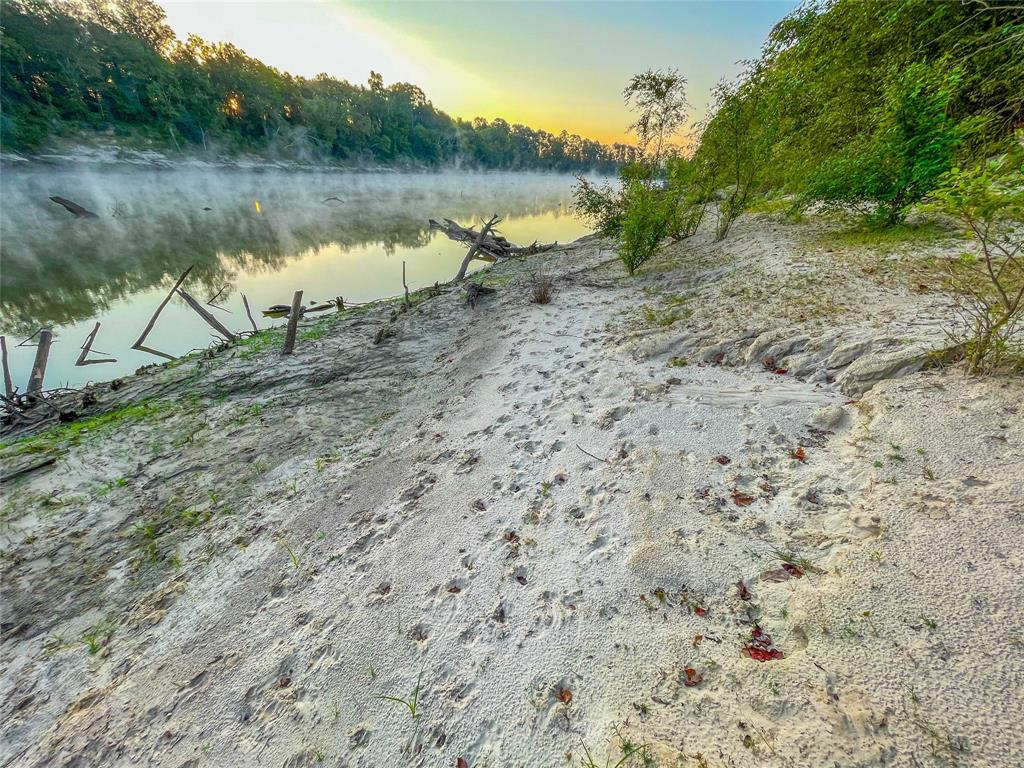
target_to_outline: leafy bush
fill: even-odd
[[[966,120],[958,123],[949,117],[948,108],[957,77],[956,71],[947,76],[931,66],[919,63],[910,66],[887,87],[883,103],[871,120],[875,127],[871,133],[860,136],[831,158],[809,180],[804,194],[805,202],[819,201],[826,211],[850,207],[861,212],[879,224],[894,225],[903,219],[909,206],[921,200],[951,166],[955,148],[978,121]]]
[[[629,274],[633,275],[640,266],[652,258],[657,252],[659,246],[669,233],[669,217],[665,202],[667,198],[662,190],[634,180],[627,183],[624,190],[620,238],[620,257]]]
[[[572,207],[575,213],[588,222],[596,233],[604,237],[617,238],[621,232],[623,209],[623,195],[609,184],[599,185],[580,176],[573,190],[573,200]]]
[[[943,176],[928,208],[951,216],[963,224],[976,243],[978,253],[966,253],[949,266],[949,285],[956,298],[957,321],[946,333],[961,352],[971,374],[993,373],[1003,370],[1024,370],[1024,163],[1021,151],[1013,153],[966,170],[954,169]]]

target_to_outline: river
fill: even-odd
[[[261,308],[289,303],[294,290],[303,290],[306,303],[342,296],[346,301],[363,302],[400,294],[403,261],[410,290],[453,278],[466,249],[429,228],[427,219],[449,217],[467,225],[496,213],[504,218],[498,229],[514,243],[570,241],[586,233],[586,226],[570,211],[572,176],[522,173],[394,173],[311,172],[275,170],[67,170],[6,168],[2,176],[0,329],[6,336],[14,384],[23,392],[35,352],[34,341],[21,343],[44,326],[56,335],[46,372],[46,387],[71,386],[118,377],[161,358],[130,348],[178,275],[193,264],[185,288],[199,300],[216,306],[210,310],[231,330],[250,329],[240,297],[246,295],[260,328],[284,322],[262,316]],[[163,311],[146,344],[177,356],[212,342],[210,327],[179,298]],[[81,346],[96,322],[101,322],[93,357],[116,357],[116,363],[76,366]],[[61,195],[98,214],[96,219],[78,219],[48,198]]]

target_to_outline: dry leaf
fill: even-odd
[[[754,497],[734,489],[731,494],[731,496],[736,506],[745,507],[750,505],[755,501]]]

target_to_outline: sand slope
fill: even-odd
[[[341,766],[511,766],[616,765],[630,749],[640,750],[622,765],[695,766],[1012,766],[1024,763],[1021,550],[1024,533],[1024,389],[1019,381],[966,380],[954,371],[917,371],[917,350],[938,344],[944,299],[862,271],[807,240],[811,231],[750,217],[721,245],[704,236],[672,248],[640,278],[624,279],[611,245],[593,239],[485,273],[499,292],[471,310],[454,290],[395,320],[395,336],[371,345],[388,309],[340,319],[285,362],[270,348],[246,358],[238,350],[141,377],[121,392],[176,396],[176,406],[60,449],[56,468],[21,480],[5,513],[3,759],[9,765]],[[543,263],[556,275],[554,301],[542,306],[527,302],[524,274]],[[752,647],[778,650],[782,657],[759,662],[741,652]],[[388,697],[410,699],[418,680],[417,713]],[[157,521],[152,537],[136,523]],[[92,631],[95,654],[80,638]]]

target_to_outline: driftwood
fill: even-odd
[[[445,218],[443,224],[431,219],[429,223],[431,229],[439,230],[452,240],[470,245],[470,248],[454,280],[458,281],[463,280],[469,264],[473,259],[491,261],[522,255],[530,255],[554,248],[558,243],[541,244],[536,241],[529,246],[521,247],[510,242],[493,228],[502,220],[495,214],[488,222],[482,222],[483,226],[479,232],[472,227],[464,227],[450,219]]]
[[[467,301],[470,306],[474,308],[482,296],[488,295],[496,293],[496,289],[471,282],[464,284],[467,295]]]
[[[39,333],[39,341],[26,392],[30,396],[37,396],[41,394],[49,352],[53,337],[52,332],[47,329],[41,329]]]
[[[286,334],[286,338],[284,348],[281,354],[288,355],[292,354],[294,346],[298,322],[303,313],[303,309],[301,303],[303,292],[300,290],[295,292],[293,297]]]
[[[8,362],[8,353],[5,336],[0,336],[0,350],[2,350],[2,362],[4,385],[4,390],[6,398],[11,399],[14,395],[14,389]]]
[[[50,200],[62,206],[68,211],[73,214],[78,218],[98,218],[98,215],[76,203],[60,196],[50,196]]]
[[[183,289],[179,287],[177,292],[190,306],[199,315],[212,327],[228,341],[236,341],[236,336],[221,323],[209,312],[193,297]]]
[[[402,261],[402,280],[404,292],[403,306],[406,311],[411,310],[411,305],[408,286],[406,282],[406,262]]]
[[[259,331],[258,327],[253,318],[246,296],[242,293],[242,299],[245,310],[249,320],[253,328],[254,333],[258,333]]]
[[[152,330],[159,315],[184,281],[192,269],[194,265],[190,265],[180,276],[170,291],[160,304],[157,309],[151,317],[144,330],[137,341],[132,346],[133,349],[150,353],[164,358],[173,361],[175,357],[166,353],[144,346],[144,342],[148,335]]]
[[[85,359],[92,350],[92,345],[101,326],[101,322],[96,322],[94,327],[86,339],[81,348],[81,352],[75,364],[77,366],[83,366],[92,364],[113,363],[118,361],[113,358],[101,358],[90,360]]]

